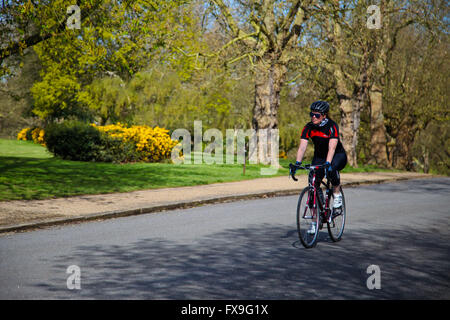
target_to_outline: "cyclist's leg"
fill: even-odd
[[[325,175],[325,170],[323,169],[321,169],[316,171],[316,181],[315,185],[316,187],[320,187],[320,184],[322,180]],[[311,164],[314,165],[323,165],[326,161],[326,159],[323,159],[314,157]]]
[[[320,187],[322,181],[325,175],[325,170],[323,169],[321,169],[316,171],[316,175],[315,186],[319,193],[319,196],[323,206],[325,205],[324,202],[324,198],[323,193]],[[326,161],[326,159],[323,159],[314,157],[312,161],[312,165],[323,165]]]
[[[336,202],[335,202],[334,206],[336,207],[341,205],[342,201],[340,198],[341,195],[340,190],[340,176],[339,171],[340,171],[346,166],[347,162],[347,157],[345,153],[338,153],[334,155],[332,162],[332,170],[330,173],[330,180],[333,187],[334,198]]]

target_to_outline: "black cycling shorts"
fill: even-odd
[[[331,163],[332,169],[331,173],[329,175],[330,180],[333,186],[336,186],[340,185],[340,177],[339,172],[346,166],[347,162],[347,157],[345,152],[343,153],[336,153],[333,158]],[[321,181],[325,175],[325,168],[320,170],[316,171],[316,185],[319,186]],[[312,165],[321,165],[325,163],[326,159],[317,158],[313,158]]]

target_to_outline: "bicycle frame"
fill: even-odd
[[[324,199],[325,203],[322,203],[321,197],[318,194],[318,189],[321,186],[317,187],[316,186],[316,174],[317,168],[313,168],[309,171],[313,173],[311,179],[308,179],[308,188],[309,186],[311,192],[313,192],[313,200],[314,198],[313,208],[318,208],[320,213],[325,213],[329,211],[330,190],[331,190],[330,183],[330,182],[326,173],[327,183],[326,183],[322,180],[320,185],[324,185],[326,189],[325,192]],[[309,205],[310,197],[308,197],[307,201],[307,205]],[[324,218],[328,218],[328,214],[327,216]],[[317,205],[316,202],[316,198],[317,200]]]
[[[313,214],[312,218],[315,218],[315,214],[317,214],[317,209],[319,209],[319,213],[322,215],[326,213],[324,220],[328,219],[331,215],[329,213],[330,209],[329,207],[329,203],[331,195],[330,192],[332,192],[331,183],[328,177],[327,171],[325,169],[325,177],[327,180],[326,184],[322,179],[321,185],[324,185],[326,189],[326,193],[324,196],[325,203],[321,203],[321,199],[318,195],[318,191],[316,187],[316,171],[326,167],[323,165],[309,165],[302,167],[297,168],[309,170],[312,175],[311,179],[308,178],[308,186],[310,190],[313,194]],[[312,198],[308,197],[307,202],[307,206],[311,205],[310,204],[311,199]],[[306,218],[306,210],[302,217]],[[297,180],[293,174],[292,177],[296,182]],[[316,203],[316,198],[317,200],[318,203]]]

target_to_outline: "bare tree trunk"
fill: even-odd
[[[371,132],[371,156],[370,163],[387,167],[389,163],[387,155],[387,142],[386,129],[384,123],[382,94],[382,88],[377,85],[373,85],[370,89],[369,94],[370,98]]]
[[[385,85],[386,67],[394,46],[387,27],[382,30],[381,34],[376,34],[374,46],[370,49],[376,53],[379,46],[379,54],[371,59],[372,64],[369,70],[369,76],[372,80],[372,84],[369,89],[370,106],[371,148],[371,157],[369,160],[370,163],[382,166],[389,167],[389,163],[387,151],[387,131],[384,123],[383,106],[383,89]],[[381,0],[381,6],[383,11],[387,11],[392,10],[393,1],[387,0]],[[390,22],[389,14],[383,15],[383,23],[388,26]]]
[[[357,168],[357,159],[356,148],[358,140],[358,132],[360,120],[360,116],[355,99],[354,99],[352,90],[349,89],[343,74],[339,68],[337,68],[334,73],[337,81],[336,91],[339,102],[339,107],[341,116],[340,129],[341,140],[344,148],[346,151],[349,165]]]
[[[340,105],[341,117],[340,130],[342,143],[346,151],[349,164],[354,167],[358,167],[357,160],[357,153],[356,149],[358,142],[358,133],[360,122],[360,114],[359,110],[355,106],[356,103],[354,99],[342,98],[344,99],[340,99]]]
[[[264,129],[274,129],[278,127],[277,113],[280,103],[281,79],[280,71],[272,64],[266,71],[264,64],[260,63],[257,68],[255,86],[255,97],[252,123],[255,130]]]
[[[407,119],[401,126],[398,131],[398,135],[396,137],[396,143],[393,149],[393,155],[392,159],[393,163],[392,162],[393,167],[400,169],[405,169],[409,171],[413,170],[413,162],[411,150],[414,143],[415,136],[418,129],[417,125],[413,119]]]
[[[424,163],[424,169],[423,167],[424,173],[429,173],[430,168],[429,155],[429,150],[425,150],[423,155]]]
[[[231,60],[230,63],[235,62],[244,58],[249,58],[255,73],[255,97],[252,121],[252,125],[259,137],[261,132],[267,132],[269,142],[266,146],[271,153],[272,149],[271,138],[279,138],[278,131],[271,137],[271,130],[278,129],[278,121],[277,116],[280,103],[280,93],[287,71],[288,64],[296,60],[299,48],[298,43],[303,29],[303,25],[310,17],[313,12],[313,1],[295,1],[281,4],[274,1],[237,1],[236,3],[222,0],[212,0],[208,2],[218,9],[232,39],[220,51],[234,43],[242,45],[247,53]],[[247,20],[240,14],[239,21],[234,19],[233,12],[236,7],[250,13]],[[271,158],[275,159],[279,156],[271,154]],[[261,149],[258,141],[258,153]]]
[[[357,155],[356,148],[358,141],[358,133],[360,121],[359,103],[355,98],[355,81],[349,78],[349,74],[345,74],[343,61],[347,61],[346,45],[343,38],[341,26],[338,22],[334,21],[333,36],[332,34],[333,44],[336,50],[334,68],[333,72],[336,82],[335,90],[338,98],[341,117],[340,128],[340,136],[343,146],[346,151],[349,165],[357,168]]]
[[[271,148],[271,144],[270,129],[278,129],[278,120],[277,116],[280,103],[280,93],[286,72],[286,67],[275,59],[266,59],[264,60],[260,60],[255,69],[256,74],[255,81],[255,96],[253,112],[252,124],[259,138],[261,130],[267,129],[267,140],[265,141],[258,139],[259,162],[268,163],[268,160],[261,151],[267,149],[269,155]]]

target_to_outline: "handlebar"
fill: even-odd
[[[293,168],[300,169],[301,169],[313,171],[328,167],[324,164],[322,165],[318,165],[306,164],[302,166],[300,166],[290,163],[289,165],[290,171],[289,176],[291,176],[295,182],[299,180],[295,177],[295,173],[291,173]]]

